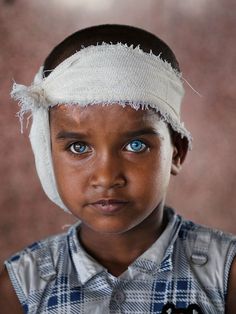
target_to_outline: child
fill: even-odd
[[[180,106],[184,91],[178,63],[171,49],[156,36],[138,28],[119,25],[101,25],[82,30],[67,38],[50,53],[31,86],[14,85],[11,95],[21,103],[20,120],[25,112],[31,112],[33,119],[30,136],[38,174],[45,192],[52,201],[78,218],[79,222],[70,228],[68,232],[35,243],[6,261],[0,280],[0,313],[157,313],[236,313],[236,237],[186,221],[164,205],[171,173],[177,176],[191,144],[191,135],[180,121]]]

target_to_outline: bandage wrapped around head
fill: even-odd
[[[63,203],[58,192],[52,163],[49,120],[49,108],[61,104],[84,106],[97,104],[110,105],[117,103],[123,106],[130,106],[136,109],[153,109],[160,114],[161,118],[167,122],[175,132],[186,138],[191,147],[191,135],[185,128],[180,119],[180,112],[181,102],[184,94],[184,90],[180,73],[173,69],[170,64],[153,54],[144,52],[139,48],[122,44],[107,44],[103,44],[84,48],[65,60],[54,69],[47,78],[43,78],[43,68],[41,67],[30,87],[14,83],[11,95],[14,99],[18,100],[21,106],[19,114],[21,120],[25,112],[30,112],[33,119],[30,134],[30,139],[35,158],[37,172],[44,190],[48,197],[55,203],[66,211],[70,212]]]

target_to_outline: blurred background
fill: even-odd
[[[200,93],[200,97],[186,85],[186,94],[183,105],[183,119],[187,127],[192,133],[194,140],[194,146],[187,159],[180,175],[172,178],[167,203],[176,208],[177,212],[194,221],[231,232],[236,234],[236,147],[235,143],[236,127],[236,88],[235,84],[236,62],[236,2],[232,0],[221,1],[209,0],[119,0],[34,0],[0,0],[0,133],[1,137],[0,144],[0,263],[11,254],[36,240],[62,231],[64,225],[72,223],[74,219],[51,203],[43,193],[35,170],[33,157],[28,139],[28,129],[22,135],[16,113],[19,107],[8,96],[14,80],[23,84],[30,84],[34,75],[51,49],[68,35],[79,29],[97,24],[112,23],[128,24],[144,28],[156,34],[169,44],[176,54],[181,66],[184,78]]]

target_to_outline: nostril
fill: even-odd
[[[100,187],[108,189],[115,188],[120,188],[125,186],[126,184],[126,180],[124,179],[121,179],[117,180],[109,181],[99,180],[93,181],[91,185],[95,188]]]
[[[108,175],[110,176],[105,176],[97,173],[97,174],[92,177],[91,180],[91,185],[95,188],[100,187],[108,189],[113,188],[117,188],[124,187],[127,183],[127,181],[125,177],[120,175],[121,176],[116,176]]]
[[[123,177],[118,179],[116,179],[118,180],[114,182],[113,187],[118,187],[116,188],[123,187],[127,184],[127,180]]]
[[[93,166],[94,167],[91,171],[90,183],[93,187],[98,188],[96,187],[101,187],[106,189],[113,188],[123,187],[127,182],[126,177],[123,170],[122,164],[122,160],[120,160],[119,156],[116,155],[112,153],[104,152],[106,153],[99,155],[101,156],[97,156],[96,161]]]

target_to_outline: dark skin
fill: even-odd
[[[91,230],[87,230],[86,226],[81,230],[80,235],[81,241],[83,245],[90,255],[92,256],[112,274],[117,277],[123,273],[134,260],[144,252],[156,240],[161,233],[164,228],[165,223],[163,218],[161,219],[162,223],[158,229],[157,227],[157,232],[153,234],[153,219],[156,219],[156,214],[154,213],[149,216],[145,221],[141,229],[137,230],[135,229],[125,235],[121,237],[112,237],[108,234],[106,237],[97,235],[96,243],[93,241],[95,234]],[[149,227],[149,233],[146,232]]]
[[[172,145],[169,130],[165,123],[154,113],[150,111],[135,110],[129,107],[125,109],[118,105],[107,106],[103,107],[98,105],[83,109],[78,107],[73,109],[63,106],[51,111],[51,125],[53,160],[58,189],[65,204],[77,218],[82,221],[80,229],[80,239],[86,249],[93,256],[114,275],[118,276],[158,238],[165,225],[163,214],[163,207],[165,196],[171,173],[177,174],[181,166],[180,158],[177,154],[177,149]],[[112,206],[93,205],[101,200],[112,200]],[[134,151],[133,145],[137,145],[139,151]],[[79,150],[85,150],[81,154]]]
[[[14,314],[20,314],[24,313],[21,305],[19,301],[13,288],[7,272],[6,268],[4,268],[0,275],[0,313],[5,314],[5,313]]]
[[[175,139],[173,145],[167,125],[156,118],[153,113],[136,111],[130,108],[124,110],[119,106],[99,108],[95,106],[90,108],[84,109],[77,108],[72,110],[62,106],[51,110],[51,126],[52,152],[55,171],[59,192],[65,204],[82,222],[79,236],[85,249],[115,276],[122,274],[132,262],[152,245],[164,229],[166,222],[163,213],[163,206],[169,181],[170,174],[178,175],[186,153],[186,147]],[[0,308],[3,313],[17,314],[23,312],[9,279],[6,269],[0,275]],[[234,260],[230,274],[226,309],[226,313],[231,314],[236,313],[236,260]],[[114,199],[122,200],[123,203],[102,206],[93,202],[107,197]],[[127,135],[127,129],[139,135]],[[140,141],[145,143],[144,149],[139,142],[133,141]],[[105,122],[103,116],[107,117]]]

